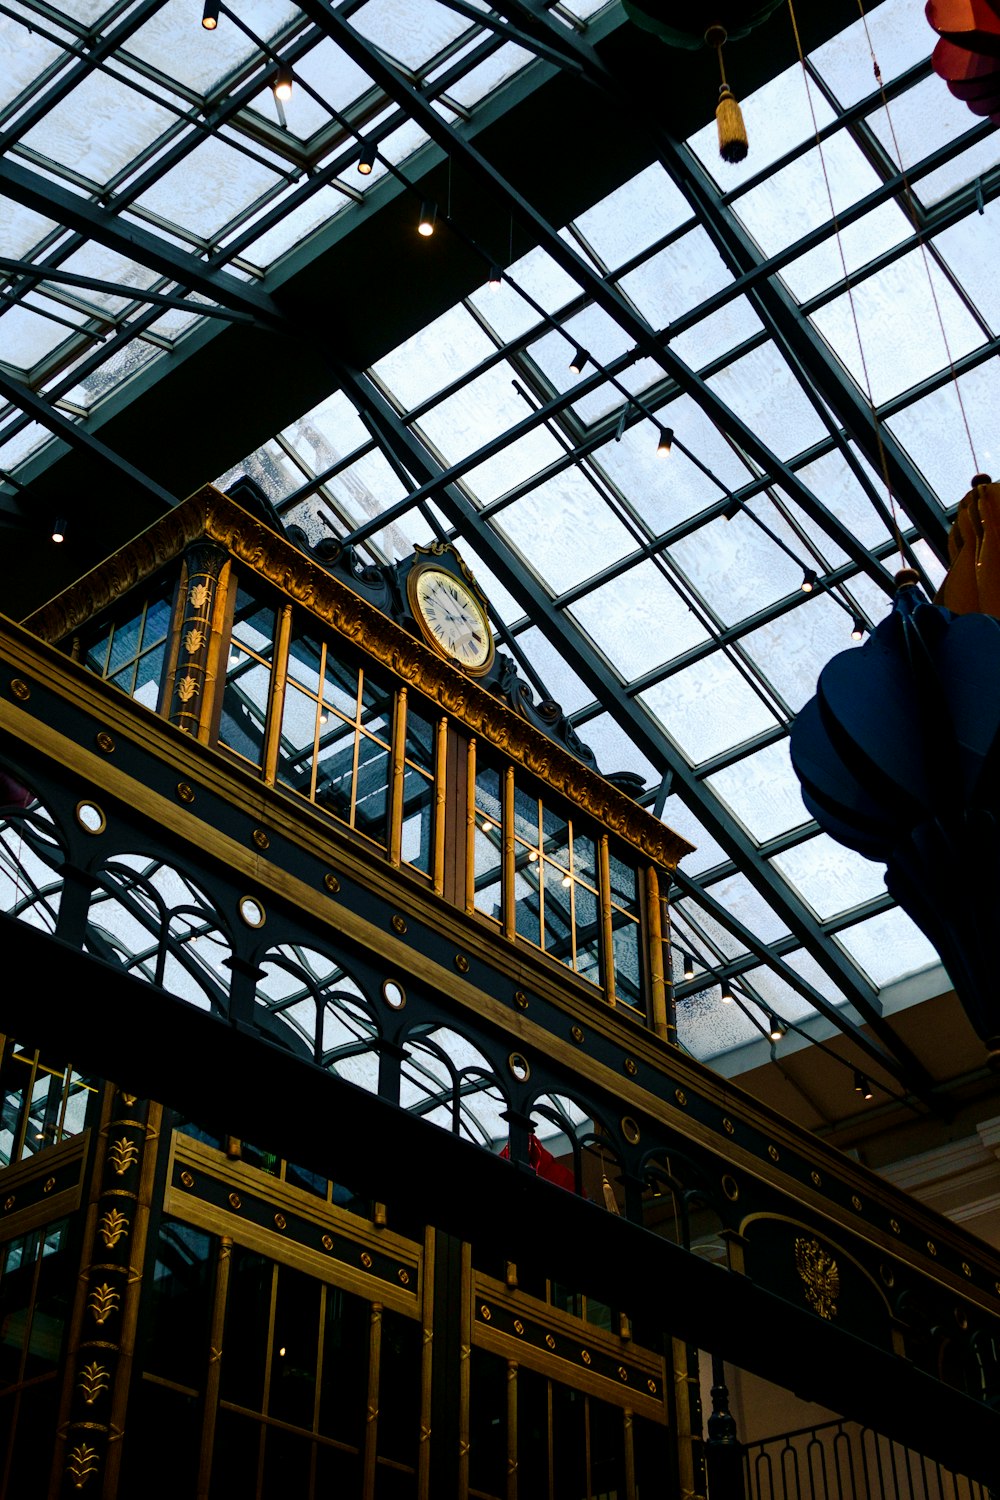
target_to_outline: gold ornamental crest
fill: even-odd
[[[840,1289],[840,1276],[836,1260],[824,1250],[816,1239],[808,1240],[800,1236],[795,1240],[794,1251],[797,1271],[804,1284],[806,1301],[819,1316],[829,1320],[837,1315],[836,1299]]]

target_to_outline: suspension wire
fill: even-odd
[[[874,75],[882,101],[895,155],[895,163],[900,169],[908,219],[918,233],[921,227],[908,176],[904,166],[881,72],[873,46],[863,0],[858,0],[858,6],[872,62]],[[974,442],[956,371],[931,269],[929,253],[925,240],[921,237],[918,242],[933,304],[973,462],[974,474],[980,471]],[[789,0],[790,10],[793,3]]]
[[[870,411],[882,476],[885,484],[901,566],[906,567],[906,559],[895,497],[881,430],[881,425],[872,393],[872,386],[854,297],[846,262],[839,217],[836,211],[812,94],[809,77],[795,13],[794,0],[788,0],[790,18],[801,69],[831,216],[844,284],[847,294],[864,382],[864,392]],[[883,102],[888,112],[884,88],[882,94]],[[877,77],[881,89],[881,78],[875,63]]]

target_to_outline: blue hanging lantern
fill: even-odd
[[[1000,908],[1000,621],[983,613],[959,614],[925,599],[913,570],[901,571],[891,614],[876,628],[864,646],[836,655],[821,672],[816,695],[799,714],[791,733],[791,756],[806,807],[827,834],[868,858],[886,864],[886,888],[935,946],[972,1024],[994,1059],[1000,1062],[1000,998],[996,986],[996,945]]]

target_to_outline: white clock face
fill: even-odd
[[[479,669],[488,664],[492,654],[492,638],[487,620],[478,602],[471,593],[453,574],[425,567],[415,581],[416,602],[426,630],[440,651],[468,671]]]

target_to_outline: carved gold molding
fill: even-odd
[[[249,515],[213,486],[205,487],[23,622],[26,628],[50,643],[62,640],[131,589],[177,558],[190,543],[202,537],[217,542],[237,561],[345,639],[365,651],[463,725],[651,859],[671,869],[693,846],[523,719],[485,689],[452,666],[288,542]]]

